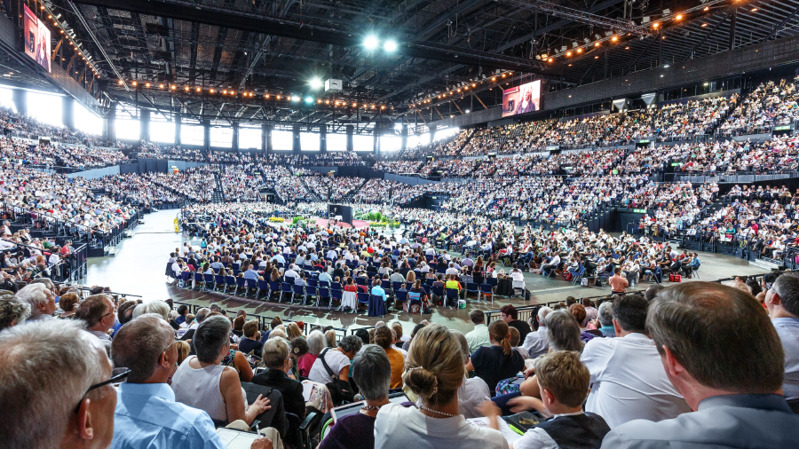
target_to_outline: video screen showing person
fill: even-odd
[[[502,115],[503,117],[532,112],[540,110],[541,96],[541,80],[535,81],[505,90],[503,94],[503,106]]]
[[[51,36],[50,31],[47,27],[33,12],[26,4],[24,7],[24,52],[49,72],[51,71],[50,59],[51,47]]]

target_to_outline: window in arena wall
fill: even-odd
[[[17,112],[16,105],[13,100],[13,89],[0,86],[0,107],[8,109],[15,113]]]
[[[300,132],[300,143],[302,151],[317,152],[320,150],[320,134],[313,132]]]
[[[240,127],[239,132],[239,149],[250,149],[261,150],[262,146],[262,129],[259,127]]]
[[[220,127],[211,127],[210,132],[210,143],[211,147],[218,148],[232,148],[232,142],[233,132],[232,127],[226,126]]]
[[[114,122],[115,135],[117,140],[140,141],[140,121],[133,119],[123,119],[117,118]]]
[[[293,131],[277,130],[273,130],[271,134],[272,142],[272,146],[273,150],[278,151],[293,151]]]
[[[455,135],[459,133],[459,128],[455,127],[446,128],[436,131],[434,135],[433,140],[435,142],[446,139]]]
[[[329,152],[337,152],[346,151],[347,147],[347,135],[338,133],[326,133],[326,150]]]
[[[74,102],[74,121],[76,129],[86,134],[95,135],[101,135],[103,131],[103,119],[78,102]]]
[[[357,152],[374,152],[374,136],[370,135],[353,135],[353,150]]]
[[[200,146],[204,146],[204,127],[201,125],[193,125],[189,124],[185,123],[181,123],[181,145]]]
[[[172,144],[174,144],[175,123],[170,121],[162,121],[160,120],[156,121],[150,120],[150,140],[154,142]]]
[[[62,97],[58,95],[54,95],[45,93],[30,91],[26,92],[28,116],[42,123],[49,125],[63,127],[62,112]]]
[[[380,136],[380,151],[384,153],[395,152],[401,150],[402,137],[390,134]]]

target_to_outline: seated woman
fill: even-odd
[[[296,414],[301,420],[305,415],[305,403],[302,384],[298,381],[289,377],[287,373],[291,370],[293,363],[290,356],[290,350],[288,342],[281,338],[271,338],[263,345],[262,360],[268,370],[257,375],[251,381],[256,384],[271,387],[280,391],[283,398],[286,412]]]
[[[383,348],[391,364],[391,381],[390,388],[394,389],[403,388],[402,375],[404,368],[405,358],[403,354],[394,347],[395,338],[392,330],[386,326],[382,326],[374,331],[374,343]]]
[[[309,373],[309,380],[323,384],[327,384],[333,381],[333,376],[346,382],[348,381],[350,364],[356,353],[360,350],[362,343],[360,339],[354,335],[350,335],[343,338],[339,343],[337,348],[325,348],[319,355],[315,361]],[[323,358],[333,373],[332,376],[326,369],[322,362]]]
[[[482,347],[475,351],[467,365],[467,371],[475,371],[476,375],[484,380],[493,394],[497,384],[501,380],[513,377],[524,368],[524,360],[520,354],[512,349],[510,342],[510,333],[508,323],[499,320],[491,323],[488,328],[491,346]]]
[[[371,449],[375,447],[374,423],[379,410],[388,403],[389,385],[392,375],[392,368],[384,350],[375,345],[366,345],[356,356],[352,362],[353,378],[366,402],[359,412],[339,419],[333,426],[330,432],[321,442],[317,449]]]
[[[234,369],[220,364],[230,350],[231,322],[223,316],[210,316],[199,325],[194,334],[192,342],[198,355],[189,357],[182,363],[173,376],[172,383],[176,401],[206,411],[212,419],[219,423],[229,423],[236,420],[244,420],[249,426],[256,417],[271,407],[268,398],[259,397],[252,405],[247,406],[245,394],[240,382],[238,374]]]
[[[400,404],[389,404],[381,407],[374,425],[375,449],[407,447],[411,448],[452,447],[463,449],[507,449],[508,444],[498,431],[484,427],[474,427],[459,413],[458,390],[464,381],[463,353],[457,339],[446,327],[436,324],[429,324],[419,331],[411,343],[403,379],[408,391],[417,397],[417,407],[405,407]]]

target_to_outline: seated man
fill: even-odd
[[[0,334],[0,357],[4,364],[0,372],[0,425],[1,447],[9,449],[44,448],[73,448],[104,449],[109,447],[113,435],[116,395],[113,388],[108,382],[112,376],[112,368],[105,351],[98,340],[82,330],[81,324],[73,320],[51,320],[30,322],[3,330]]]
[[[112,352],[115,365],[129,367],[128,381],[120,385],[115,413],[112,448],[151,447],[212,448],[221,449],[225,447],[215,429],[213,422],[207,413],[175,401],[174,392],[167,382],[176,371],[178,354],[173,331],[166,321],[154,314],[143,314],[121,328],[112,342]],[[272,448],[271,440],[263,438],[253,443],[251,448]]]
[[[535,370],[541,393],[541,399],[525,396],[511,399],[508,404],[514,406],[514,410],[520,407],[526,409],[536,409],[544,415],[555,417],[541,423],[529,430],[519,439],[513,443],[513,449],[580,448],[590,448],[599,449],[605,436],[611,430],[600,415],[582,411],[582,405],[587,395],[590,377],[588,370],[580,361],[578,354],[572,351],[557,351],[538,358],[535,364]],[[498,407],[484,407],[491,426],[497,429]]]
[[[784,353],[777,333],[757,301],[741,290],[711,282],[690,282],[662,290],[650,307],[646,325],[656,345],[663,366],[672,384],[685,398],[693,412],[657,422],[639,419],[614,428],[603,441],[602,448],[669,448],[680,447],[703,448],[779,448],[796,446],[796,430],[799,426],[799,416],[793,413],[782,395],[784,372]]]
[[[782,343],[785,354],[785,377],[783,385],[783,394],[789,399],[799,399],[799,276],[794,273],[786,273],[779,276],[766,293],[765,302],[772,322]]]
[[[585,407],[586,411],[598,414],[603,417],[611,428],[640,417],[655,420],[669,419],[690,411],[686,402],[670,383],[665,371],[658,363],[660,357],[654,343],[645,333],[648,302],[642,296],[629,294],[615,299],[612,310],[614,327],[617,338],[594,338],[585,345],[581,358],[591,373],[591,391]]]

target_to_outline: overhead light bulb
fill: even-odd
[[[388,39],[390,40],[386,40],[383,46],[383,48],[386,52],[391,53],[395,52],[397,49],[398,45],[396,41],[392,39]]]
[[[379,45],[379,41],[377,37],[374,35],[370,35],[365,38],[363,45],[367,50],[373,50],[377,49]]]

